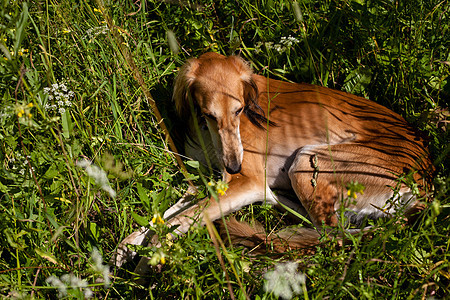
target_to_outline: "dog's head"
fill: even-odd
[[[261,109],[257,104],[258,90],[252,79],[252,72],[250,66],[242,59],[236,56],[226,57],[216,53],[207,53],[196,59],[190,59],[181,69],[175,82],[174,93],[173,97],[178,115],[184,120],[189,120],[196,109],[200,115],[205,118],[218,158],[222,160],[223,165],[229,174],[234,174],[240,171],[243,158],[243,148],[240,133],[240,119],[243,112],[256,125],[261,127],[260,122],[266,120]]]

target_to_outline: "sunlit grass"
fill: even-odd
[[[118,243],[126,236],[154,219],[154,229],[162,238],[162,248],[137,248],[163,266],[150,275],[150,287],[144,287],[143,293],[153,299],[204,298],[272,299],[290,292],[301,298],[402,298],[443,297],[449,293],[449,157],[448,102],[450,90],[449,75],[450,48],[448,15],[449,5],[446,1],[430,1],[413,4],[396,1],[333,1],[299,2],[293,6],[290,1],[193,2],[189,1],[125,1],[102,10],[95,2],[3,1],[0,5],[0,155],[2,166],[0,177],[0,290],[2,297],[57,298],[64,284],[67,299],[85,297],[123,299],[133,298],[136,283],[132,279],[133,262],[112,271],[109,283],[103,261],[108,261]],[[239,54],[251,62],[256,73],[298,82],[303,81],[344,90],[370,98],[398,112],[429,137],[432,155],[437,171],[433,201],[414,226],[405,225],[401,217],[376,222],[370,237],[349,236],[345,247],[333,239],[318,247],[315,256],[290,252],[281,257],[271,255],[251,256],[241,249],[223,248],[220,240],[210,238],[207,228],[194,228],[181,238],[174,241],[161,217],[166,209],[183,195],[188,186],[186,177],[200,186],[198,199],[208,195],[208,181],[212,192],[225,192],[226,187],[216,178],[200,178],[195,165],[188,166],[188,175],[180,170],[143,86],[149,89],[168,128],[173,130],[184,123],[174,118],[171,97],[174,75],[185,60],[207,51],[216,51],[226,54]],[[295,274],[305,279],[279,294],[268,288],[268,279],[282,260],[298,267]],[[254,206],[237,213],[237,218],[261,220],[269,231],[290,224],[285,215],[264,206]],[[348,195],[356,198],[361,189],[355,189]],[[135,66],[124,55],[126,48]],[[145,84],[135,76],[138,69]],[[115,34],[106,17],[111,17]],[[92,176],[93,169],[101,177]]]

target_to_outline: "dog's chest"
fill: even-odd
[[[293,160],[292,156],[295,156],[295,150],[291,155],[287,155],[284,153],[272,153],[267,156],[266,170],[265,175],[267,179],[267,183],[271,189],[277,189],[288,190],[292,188],[288,173]]]

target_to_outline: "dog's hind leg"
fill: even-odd
[[[395,156],[379,151],[374,146],[351,143],[332,145],[320,145],[306,146],[300,149],[289,171],[289,176],[294,190],[315,225],[319,227],[322,223],[332,226],[336,226],[338,221],[337,211],[343,203],[347,209],[353,223],[357,223],[367,216],[374,218],[386,216],[400,209],[407,211],[416,204],[415,197],[411,194],[410,189],[396,180],[398,174],[411,167],[399,161]],[[363,194],[347,196],[347,184],[357,181],[365,187]],[[347,203],[342,202],[348,197]],[[397,188],[397,192],[393,191]]]
[[[314,225],[318,227],[322,225],[337,226],[340,214],[336,213],[341,207],[345,208],[343,215],[352,223],[359,225],[367,217],[374,218],[389,216],[395,212],[404,213],[406,217],[413,210],[418,207],[418,203],[408,187],[397,181],[397,174],[408,168],[407,162],[401,162],[397,156],[376,150],[372,145],[348,144],[306,146],[299,149],[289,169],[289,177],[293,188]],[[233,221],[228,228],[228,232],[236,242],[254,249],[269,249],[276,252],[282,252],[292,249],[305,249],[320,243],[321,232],[307,227],[288,228],[275,233],[267,235],[259,229],[244,223]],[[357,181],[365,186],[364,192],[357,195],[351,192],[349,198],[346,184]],[[347,233],[354,234],[359,233],[361,229],[347,229]],[[267,248],[260,248],[263,244]]]

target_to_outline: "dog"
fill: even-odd
[[[388,217],[398,212],[407,217],[422,208],[419,198],[425,194],[429,185],[428,179],[433,168],[425,140],[398,114],[370,100],[340,91],[314,85],[285,82],[254,74],[248,63],[238,56],[225,56],[215,53],[206,53],[199,57],[188,60],[180,70],[174,85],[173,101],[179,118],[187,121],[188,138],[185,151],[187,155],[205,164],[209,163],[220,169],[228,186],[226,193],[218,196],[218,201],[209,198],[193,204],[185,197],[163,214],[169,226],[177,226],[175,233],[184,234],[197,218],[200,224],[205,224],[206,218],[213,221],[253,203],[260,202],[283,206],[298,212],[305,211],[314,226],[336,226],[339,221],[339,209],[345,205],[345,215],[350,223],[359,224],[366,218]],[[319,231],[309,228],[300,228],[281,235],[283,247],[278,250],[307,247],[319,243]],[[143,229],[126,238],[119,248],[119,266],[127,255],[125,244],[145,244],[149,230]],[[245,224],[231,221],[228,228],[232,237],[244,239],[261,234]],[[365,186],[364,193],[353,197],[352,201],[344,201],[349,182],[357,182]],[[275,194],[274,190],[292,190],[298,198],[294,201]],[[135,272],[142,274],[147,268],[147,260],[143,257]],[[398,177],[408,178],[413,189]],[[260,241],[269,243],[274,241],[261,236]]]

